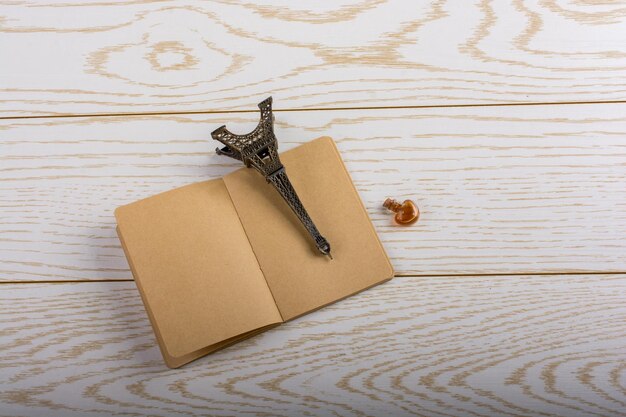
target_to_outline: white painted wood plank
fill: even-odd
[[[330,2],[288,2],[277,0],[258,2],[221,1],[217,2],[175,1],[105,2],[93,0],[77,2],[37,1],[4,2],[0,7],[0,115],[7,116],[59,114],[158,112],[239,109],[254,109],[257,102],[268,94],[274,95],[280,108],[311,108],[488,103],[626,100],[626,12],[621,2],[593,2],[428,1],[412,2],[401,0],[379,1],[345,0]]]
[[[229,415],[404,416],[622,416],[626,415],[626,276],[560,276],[399,278],[173,371],[163,365],[134,283],[2,284],[0,311],[0,416],[57,416],[144,415],[176,417],[186,415],[223,416]]]
[[[407,110],[276,112],[276,130],[282,151],[324,134],[333,136],[398,274],[462,274],[594,271],[626,271],[626,105],[573,105],[565,106]],[[242,134],[255,126],[257,114],[188,116],[80,118],[5,121],[1,123],[0,162],[0,280],[119,279],[132,277],[115,233],[114,207],[185,184],[219,176],[240,167],[237,163],[214,153],[217,142],[210,140],[210,131],[224,122]],[[411,227],[396,226],[381,206],[387,196],[416,199],[423,213],[419,223]]]

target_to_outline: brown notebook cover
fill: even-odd
[[[319,253],[306,230],[279,194],[254,169],[242,168],[222,178],[193,184],[153,196],[119,208],[115,212],[118,234],[166,363],[170,367],[178,367],[197,358],[308,312],[390,279],[393,275],[392,267],[332,139],[323,136],[280,155],[292,183],[313,221],[332,246],[333,261]]]

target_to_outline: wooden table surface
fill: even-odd
[[[0,416],[299,416],[626,416],[626,3],[618,1],[543,0],[412,1],[342,0],[333,2],[223,1],[56,2],[27,0],[0,4]],[[252,129],[258,118],[256,104],[270,94],[274,97],[277,133],[282,151],[322,135],[333,136],[397,273],[394,280],[175,370],[166,369],[115,232],[114,207],[181,185],[221,176],[239,166],[215,154],[209,132],[223,123],[240,133]],[[387,197],[414,198],[423,212],[419,224],[406,228],[395,226],[380,204]]]

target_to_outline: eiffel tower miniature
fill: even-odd
[[[319,251],[332,259],[329,242],[321,235],[302,204],[286,173],[277,151],[278,145],[273,129],[272,96],[257,104],[261,112],[260,120],[256,128],[248,134],[236,135],[227,130],[225,126],[220,127],[211,133],[213,139],[218,141],[225,145],[222,149],[216,148],[217,154],[224,155],[243,162],[248,168],[253,167],[262,174],[265,178],[281,195],[300,220],[313,239]]]

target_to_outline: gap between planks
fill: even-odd
[[[531,273],[527,272],[511,273],[492,273],[458,274],[396,274],[393,278],[440,278],[463,277],[496,277],[519,276],[561,276],[600,275],[626,275],[626,271],[595,271],[585,272],[575,271],[573,272],[539,272]],[[135,279],[129,278],[127,279],[111,279],[71,280],[57,280],[11,281],[0,281],[0,285],[13,284],[53,284],[86,283],[119,282],[133,282]]]
[[[530,102],[508,103],[464,104],[436,105],[388,106],[336,107],[314,108],[285,108],[287,109],[274,108],[273,111],[278,112],[336,111],[355,110],[391,110],[414,109],[458,108],[485,107],[505,107],[538,106],[583,105],[598,104],[626,104],[626,100],[610,100],[608,101],[574,101],[552,102]],[[72,114],[55,114],[20,116],[1,116],[0,120],[41,119],[64,118],[101,117],[133,117],[156,116],[181,115],[215,114],[244,113],[257,113],[258,109],[250,109],[246,110],[212,110],[156,112],[116,113],[94,113]]]

